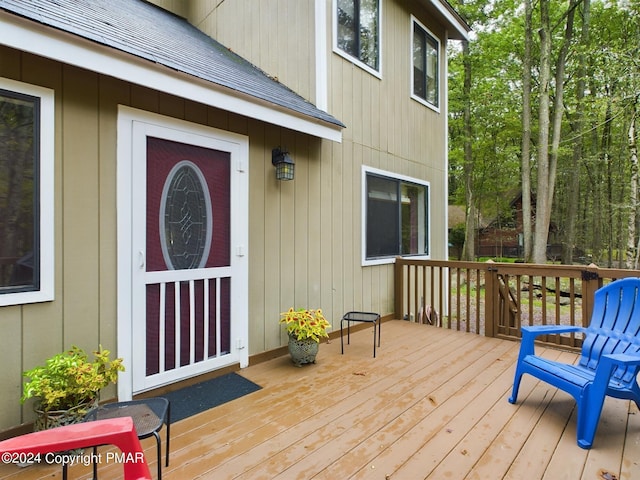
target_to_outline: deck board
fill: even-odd
[[[627,426],[627,434],[625,438],[625,445],[621,470],[621,478],[640,478],[640,413],[635,403],[630,402],[629,407],[628,416],[629,422]]]
[[[238,373],[264,387],[260,390],[172,425],[171,464],[162,470],[165,480],[197,479],[352,479],[356,480],[472,479],[598,479],[601,471],[613,473],[620,479],[640,479],[640,415],[634,403],[607,398],[593,449],[586,451],[577,446],[575,436],[575,403],[568,395],[527,375],[523,378],[517,405],[508,404],[519,343],[393,320],[382,325],[382,345],[373,359],[371,329],[356,331],[341,356],[339,339],[321,345],[317,364],[296,368],[286,356],[246,368]],[[60,467],[42,465],[23,468],[0,464],[0,480],[32,480],[61,478]],[[121,465],[100,465],[100,480],[120,479]],[[155,442],[151,439],[142,441],[154,478],[156,465]],[[544,356],[573,362],[577,355],[557,350],[540,348]],[[71,467],[69,478],[90,479],[89,467]]]

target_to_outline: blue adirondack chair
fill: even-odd
[[[640,390],[636,378],[640,368],[640,278],[626,278],[612,282],[596,291],[590,326],[586,328],[574,326],[544,326],[522,327],[522,339],[510,403],[516,402],[522,374],[530,374],[572,395],[577,402],[577,444],[584,449],[591,448],[606,396],[631,400],[640,408]],[[543,334],[556,334],[566,332],[581,332],[585,333],[579,364],[571,365],[549,360],[535,355],[534,342],[537,336]]]

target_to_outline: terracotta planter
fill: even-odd
[[[291,358],[293,362],[297,367],[301,367],[304,364],[314,363],[319,349],[319,342],[312,339],[306,339],[298,340],[295,336],[289,335],[289,340],[288,347]]]

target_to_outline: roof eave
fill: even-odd
[[[234,90],[176,71],[164,66],[79,37],[5,12],[0,11],[0,31],[4,32],[0,39],[0,44],[19,50],[106,75],[169,94],[175,95],[251,118],[321,138],[341,142],[343,125],[326,122],[285,108]]]
[[[460,14],[445,0],[419,0],[429,10],[435,13],[439,16],[441,21],[447,25],[448,37],[449,39],[458,40],[469,40],[469,33],[471,32],[471,28]]]

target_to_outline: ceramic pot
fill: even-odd
[[[288,349],[293,362],[297,367],[301,367],[304,364],[314,363],[319,349],[319,342],[312,339],[306,339],[298,340],[295,336],[289,335]]]

